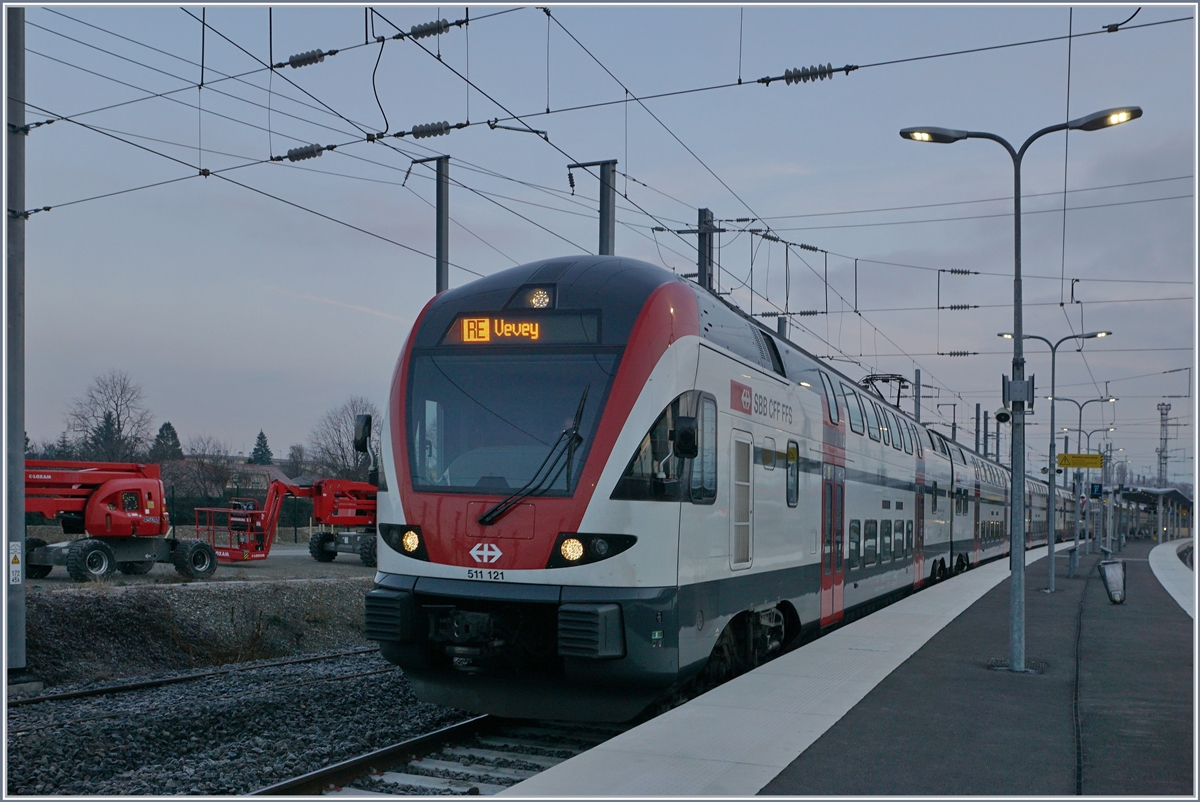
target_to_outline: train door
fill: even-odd
[[[924,541],[925,507],[925,488],[919,481],[915,495],[914,518],[915,534],[913,558],[914,564],[914,587],[920,588],[924,583]]]
[[[978,565],[981,557],[981,481],[977,478],[974,487],[974,524],[973,528],[974,534],[972,565]],[[978,476],[978,468],[976,472]]]
[[[822,496],[821,599],[821,625],[825,626],[842,620],[844,608],[844,484],[845,468],[825,463],[823,467]]]
[[[751,567],[753,553],[753,438],[750,433],[738,430],[732,430],[731,481],[730,550],[730,567],[735,570]]]

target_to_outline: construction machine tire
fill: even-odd
[[[202,579],[212,576],[216,569],[217,563],[217,556],[212,546],[204,541],[191,539],[179,540],[172,554],[172,561],[176,570],[180,575],[192,579]]]
[[[155,565],[155,561],[134,561],[128,562],[118,563],[117,567],[120,572],[127,575],[143,575],[149,573]]]
[[[377,539],[374,535],[363,541],[360,549],[359,556],[362,564],[368,567],[377,567]]]
[[[308,545],[311,556],[318,562],[331,562],[336,558],[337,554],[336,550],[326,550],[325,544],[336,544],[336,536],[330,532],[318,532],[313,532]]]
[[[30,563],[29,556],[33,550],[48,545],[45,541],[39,538],[26,537],[25,545],[25,574],[28,579],[38,579],[43,578],[51,572],[53,566],[49,565],[35,565]]]
[[[74,541],[68,548],[66,567],[70,576],[75,580],[81,582],[94,581],[110,577],[116,571],[116,561],[113,553],[108,545],[97,539],[88,538]]]

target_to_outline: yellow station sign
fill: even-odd
[[[1090,454],[1064,453],[1057,455],[1057,467],[1064,468],[1101,469],[1103,466],[1103,454]]]

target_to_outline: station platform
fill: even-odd
[[[1194,574],[1176,555],[1190,540],[1158,545],[1134,540],[1115,556],[1126,561],[1127,597],[1123,605],[1110,604],[1097,570],[1100,554],[1082,556],[1075,577],[1068,577],[1068,559],[1057,545],[1056,593],[1046,593],[1045,547],[1026,553],[1026,674],[996,669],[1009,658],[1009,560],[996,561],[924,590],[827,635],[503,792],[520,797],[643,796],[1022,795],[1194,795]]]

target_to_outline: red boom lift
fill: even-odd
[[[217,560],[213,548],[203,541],[165,537],[170,530],[159,466],[152,464],[25,460],[26,510],[59,520],[65,534],[89,537],[49,545],[40,538],[26,538],[26,575],[34,579],[46,577],[55,565],[64,565],[72,578],[80,582],[110,577],[117,570],[127,574],[146,574],[156,562],[173,564],[177,571],[188,578],[206,578],[214,573]]]
[[[234,498],[229,507],[195,509],[197,533],[211,544],[219,562],[233,563],[265,559],[270,552],[285,496],[313,498],[313,519],[318,524],[342,527],[366,527],[368,531],[314,532],[309,542],[310,554],[320,562],[330,562],[341,552],[357,553],[364,564],[373,567],[376,563],[376,544],[374,527],[376,522],[376,486],[370,483],[337,479],[320,479],[310,486],[299,486],[277,480],[271,482],[262,506],[254,499]]]

